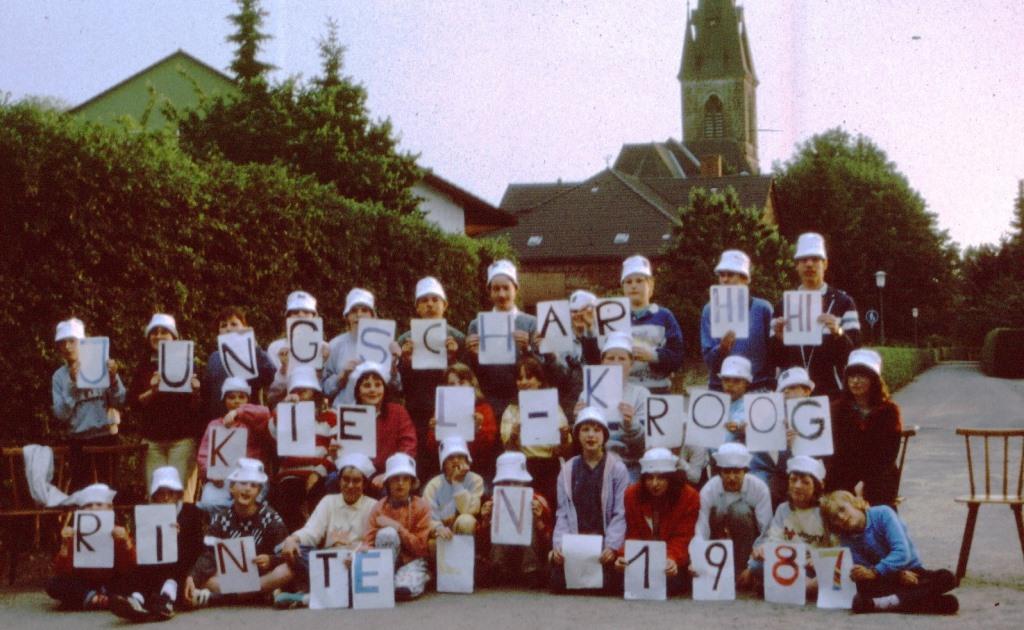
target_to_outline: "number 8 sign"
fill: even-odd
[[[806,561],[806,549],[804,544],[778,543],[766,543],[764,547],[764,570],[765,600],[775,603],[803,605],[806,600],[806,577],[803,566]]]

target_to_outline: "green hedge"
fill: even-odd
[[[375,291],[380,315],[398,320],[402,329],[413,314],[412,297],[416,280],[429,273],[438,276],[448,290],[451,323],[462,328],[484,302],[485,269],[494,258],[513,256],[507,242],[447,235],[417,215],[399,215],[379,206],[342,199],[328,186],[273,165],[237,165],[224,161],[196,162],[180,151],[173,136],[95,127],[64,115],[0,102],[0,252],[0,321],[5,349],[0,355],[0,397],[5,403],[5,421],[0,427],[2,441],[46,439],[50,400],[50,374],[60,364],[52,341],[55,323],[73,315],[85,320],[89,334],[111,337],[113,357],[126,362],[126,373],[147,353],[142,328],[155,310],[176,314],[182,336],[196,341],[201,359],[215,345],[215,312],[227,304],[246,306],[259,341],[264,345],[282,334],[284,297],[299,287],[316,295],[330,335],[340,332],[344,295],[355,285]]]
[[[981,369],[986,375],[1003,378],[1024,378],[1024,329],[1018,328],[997,328],[990,331],[985,338],[981,354]]]
[[[874,349],[880,353],[883,359],[883,376],[891,391],[895,392],[912,381],[918,374],[933,366],[936,362],[936,358],[931,350],[927,349],[907,347],[879,347]]]

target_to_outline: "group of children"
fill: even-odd
[[[144,331],[151,359],[137,368],[126,395],[112,360],[107,390],[79,390],[75,383],[78,342],[86,333],[77,319],[58,324],[56,340],[65,363],[53,377],[54,415],[71,422],[72,445],[113,440],[111,412],[127,402],[147,445],[146,472],[152,501],[178,505],[180,556],[174,570],[155,571],[145,583],[123,579],[133,564],[131,536],[115,527],[117,563],[99,576],[71,569],[69,545],[62,547],[48,592],[67,606],[108,609],[134,620],[169,618],[177,607],[272,598],[279,608],[308,603],[309,551],[329,546],[349,550],[388,548],[395,552],[395,599],[414,599],[428,587],[437,541],[474,535],[481,582],[529,584],[565,591],[563,539],[568,533],[603,536],[604,591],[621,592],[625,539],[664,540],[667,544],[666,574],[671,594],[688,591],[692,571],[687,551],[692,537],[733,539],[738,585],[756,590],[764,542],[798,538],[809,546],[849,546],[854,555],[859,611],[896,608],[919,612],[956,612],[946,573],[924,571],[894,506],[894,459],[902,423],[881,377],[881,358],[869,349],[847,353],[843,386],[832,405],[837,454],[826,464],[787,452],[750,454],[744,445],[743,395],[773,384],[755,375],[766,367],[740,352],[753,344],[716,343],[711,381],[732,398],[728,441],[719,448],[644,449],[647,397],[671,390],[671,376],[682,364],[683,338],[672,312],[653,303],[654,275],[649,260],[635,255],[623,262],[622,288],[632,307],[631,333],[610,333],[599,344],[593,322],[597,297],[581,289],[569,297],[575,346],[568,352],[541,354],[537,318],[517,310],[518,273],[511,261],[497,261],[488,268],[488,290],[494,311],[512,314],[515,364],[481,364],[479,319],[471,322],[467,336],[449,325],[445,339],[449,368],[420,371],[412,367],[413,342],[407,332],[390,345],[391,366],[361,359],[356,351],[359,320],[378,317],[373,294],[361,288],[348,292],[344,312],[347,330],[322,346],[324,369],[288,365],[287,344],[256,351],[258,376],[248,381],[229,376],[219,352],[212,353],[190,393],[160,392],[157,353],[161,341],[180,338],[174,317],[157,313]],[[209,547],[204,551],[198,519],[213,538],[255,537],[261,593],[244,596],[221,594]],[[489,494],[503,485],[533,488],[531,545],[491,544],[489,527],[497,509]],[[474,439],[436,438],[433,394],[439,385],[467,385],[475,391]],[[560,401],[557,444],[523,444],[518,392],[557,387]],[[315,457],[276,457],[277,403],[315,403]],[[339,405],[369,405],[376,413],[376,456],[344,451],[338,439]],[[584,365],[620,365],[624,376],[621,404],[609,409],[590,403],[582,385]],[[246,454],[224,480],[209,477],[216,429],[247,428]],[[416,284],[415,309],[419,318],[444,320],[448,301],[441,283],[428,276]],[[805,366],[797,365],[779,373],[777,389],[788,398],[818,394]],[[112,509],[113,491],[99,483],[76,493],[80,509]],[[316,317],[316,298],[299,290],[288,297],[285,317]],[[217,317],[220,334],[249,329],[243,309],[227,308]],[[196,506],[184,502],[185,485],[196,468],[201,489]],[[727,251],[722,261],[744,261]]]

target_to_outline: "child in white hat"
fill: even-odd
[[[478,555],[488,563],[479,573],[492,584],[501,584],[539,588],[546,586],[548,579],[546,569],[547,558],[550,551],[554,522],[553,514],[548,502],[542,494],[534,491],[531,505],[533,530],[531,546],[491,544],[491,522],[495,509],[493,497],[482,502],[477,530]],[[526,457],[522,452],[508,451],[497,457],[494,486],[530,487],[533,479],[528,470]]]
[[[223,480],[210,480],[207,475],[215,430],[221,429],[244,428],[248,431],[246,449],[246,456],[254,460],[266,461],[272,453],[264,451],[263,445],[269,443],[270,437],[268,426],[272,413],[266,406],[249,403],[251,392],[249,382],[239,377],[226,377],[221,386],[221,396],[226,412],[223,416],[210,421],[205,430],[197,452],[197,466],[202,490],[200,498],[195,505],[208,514],[231,505],[231,496]],[[219,433],[223,436],[225,432],[222,429]]]
[[[407,454],[397,453],[388,458],[384,475],[385,497],[379,500],[370,514],[368,529],[363,541],[368,546],[391,549],[395,560],[395,599],[401,601],[407,601],[418,597],[423,593],[430,578],[427,566],[427,559],[430,555],[429,543],[431,528],[431,509],[426,500],[413,494],[420,484],[416,476],[415,460]]]
[[[110,387],[99,389],[80,389],[76,384],[79,367],[79,343],[86,337],[84,324],[75,318],[59,322],[56,328],[55,343],[63,365],[54,372],[51,379],[52,411],[56,419],[69,425],[71,489],[78,489],[87,484],[90,478],[89,463],[81,450],[86,446],[109,446],[118,444],[117,432],[118,409],[125,404],[126,391],[118,373],[118,363],[113,359],[108,360]]]
[[[273,407],[287,395],[289,347],[286,330],[286,335],[268,344],[267,352],[276,367],[274,379],[268,391],[267,402],[269,407]],[[288,319],[293,318],[307,320],[312,320],[318,317],[316,298],[306,291],[298,290],[289,294],[286,301],[285,318],[286,327]],[[320,352],[326,362],[329,357],[329,347],[327,342],[321,342]]]
[[[597,297],[591,292],[584,290],[576,290],[569,297],[570,325],[573,343],[572,350],[560,352],[544,354],[543,359],[553,381],[559,392],[559,401],[565,414],[574,414],[575,405],[583,389],[583,366],[600,363],[600,351],[595,325],[595,312]],[[543,341],[543,337],[538,336],[535,341],[538,349]],[[554,327],[554,322],[548,328]]]
[[[343,313],[346,330],[330,340],[328,354],[321,377],[322,389],[332,406],[355,403],[355,385],[352,376],[353,372],[360,363],[357,353],[357,338],[359,320],[378,318],[375,295],[363,288],[354,288],[347,294]],[[395,358],[392,362],[392,371],[385,380],[397,387],[397,367],[402,350],[396,342],[391,342],[389,350]]]
[[[441,440],[439,455],[442,472],[429,481],[424,488],[422,495],[431,507],[432,516],[431,529],[431,543],[433,547],[435,537],[449,541],[454,535],[472,535],[476,533],[477,522],[484,490],[484,479],[478,474],[470,470],[472,463],[468,445],[462,437],[452,436]]]
[[[716,466],[716,473],[700,491],[700,510],[697,523],[697,535],[706,540],[729,538],[733,541],[735,575],[739,575],[746,566],[751,554],[755,540],[767,529],[772,517],[772,509],[770,492],[766,484],[755,476],[747,474],[750,465],[751,455],[745,446],[738,442],[728,442],[720,447],[713,455]]]
[[[391,400],[392,386],[386,382],[386,370],[380,363],[367,361],[358,365],[350,377],[355,387],[356,404],[372,406],[376,413],[376,436],[377,448],[376,455],[371,458],[376,469],[383,470],[388,459],[396,453],[404,453],[415,459],[419,448],[415,428],[409,415],[404,406]],[[373,480],[374,496],[379,496],[383,486],[383,475],[379,475]]]
[[[195,467],[197,440],[201,435],[204,423],[200,413],[201,382],[194,368],[191,380],[192,393],[164,392],[159,390],[160,379],[158,357],[161,342],[177,340],[179,335],[174,316],[164,313],[156,313],[151,318],[144,332],[149,360],[140,362],[130,378],[127,399],[133,421],[140,431],[147,448],[145,459],[145,478],[147,485],[152,479],[153,471],[162,466],[175,466],[181,479],[189,479]]]
[[[682,366],[684,354],[684,344],[682,332],[677,320],[670,310],[652,302],[655,284],[652,265],[645,256],[635,255],[623,260],[621,282],[624,295],[631,301],[631,329],[634,340],[634,361],[629,379],[646,387],[652,393],[669,393],[672,374]]]
[[[787,462],[788,479],[787,500],[778,506],[769,526],[756,542],[746,569],[736,577],[738,586],[754,591],[758,590],[762,582],[764,555],[764,544],[771,542],[787,542],[795,544],[804,543],[809,549],[835,547],[839,539],[825,527],[818,501],[824,493],[825,467],[821,461],[812,457],[801,455],[789,458]],[[808,597],[817,593],[817,583],[813,570],[809,570],[807,582]],[[809,552],[804,566],[813,567]]]
[[[700,506],[699,494],[687,481],[678,468],[678,458],[665,448],[654,448],[647,451],[640,461],[641,473],[640,481],[627,487],[624,497],[626,520],[625,540],[660,540],[666,543],[666,574],[669,594],[679,594],[689,588],[689,576],[686,569],[689,565],[689,546],[694,534]],[[618,550],[616,569],[621,572],[626,571],[625,545]]]
[[[564,558],[562,551],[562,539],[567,534],[603,535],[603,551],[600,559],[604,569],[604,592],[610,594],[621,592],[622,578],[614,569],[616,553],[625,543],[626,524],[624,494],[629,482],[629,474],[621,460],[613,453],[606,452],[605,448],[609,435],[609,429],[602,410],[587,406],[577,414],[573,430],[580,454],[564,463],[558,479],[556,521],[550,556],[551,566],[549,586],[554,593],[565,591]]]
[[[184,584],[190,570],[203,550],[203,529],[205,518],[202,511],[193,504],[183,502],[184,488],[177,469],[171,465],[154,469],[149,490],[150,503],[174,505],[177,511],[177,561],[171,564],[141,565],[134,569],[132,583],[132,593],[127,596],[114,596],[111,601],[111,609],[116,615],[132,621],[165,620],[174,617],[176,604],[179,595],[184,595]]]
[[[862,348],[851,352],[844,375],[844,388],[838,400],[833,402],[831,417],[835,451],[830,463],[830,490],[842,489],[861,494],[870,504],[894,506],[898,491],[898,471],[896,460],[903,427],[900,408],[891,398],[882,374],[882,358],[876,351]]]
[[[730,396],[731,402],[729,413],[729,419],[725,425],[729,433],[727,439],[731,441],[745,441],[745,418],[743,398],[749,390],[752,379],[751,362],[744,357],[734,355],[728,357],[723,361],[719,377],[724,392]]]
[[[122,525],[115,525],[111,533],[114,544],[114,567],[107,569],[74,568],[76,531],[72,526],[65,526],[61,533],[61,546],[52,563],[53,575],[47,583],[46,591],[49,596],[59,602],[62,608],[73,610],[103,610],[109,608],[111,596],[125,595],[131,584],[131,576],[135,563],[135,548],[128,532]],[[72,497],[79,510],[96,511],[113,511],[113,503],[116,492],[103,483],[96,483],[78,490]]]
[[[535,337],[537,330],[537,319],[532,315],[520,312],[516,305],[519,284],[517,270],[513,262],[503,259],[492,262],[487,271],[487,288],[493,311],[514,315],[513,326],[517,361],[529,355],[541,360],[535,352]],[[475,318],[469,325],[466,341],[471,366],[479,379],[483,391],[497,416],[501,417],[507,406],[517,398],[516,379],[517,373],[514,365],[479,365],[478,358],[480,344],[479,319]]]

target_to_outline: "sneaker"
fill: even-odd
[[[156,599],[154,605],[150,608],[150,612],[153,618],[158,621],[164,621],[169,620],[175,616],[174,601],[164,593],[160,593]]]
[[[137,598],[130,596],[115,595],[110,600],[110,610],[116,615],[124,619],[135,622],[141,622],[146,620],[149,616],[149,612]]]
[[[305,593],[295,593],[282,591],[275,594],[273,600],[273,607],[279,609],[294,609],[304,607],[308,605]]]
[[[190,603],[193,608],[199,608],[216,605],[217,603],[221,603],[224,598],[224,596],[219,593],[213,593],[210,589],[196,589],[193,594],[193,597]]]

